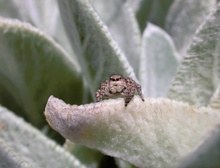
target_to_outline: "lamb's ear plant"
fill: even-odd
[[[145,168],[160,167],[179,167],[183,168],[198,167],[220,167],[220,138],[219,134],[220,126],[219,76],[220,64],[219,44],[220,30],[219,15],[220,5],[216,0],[174,1],[142,0],[134,1],[114,0],[110,1],[94,0],[49,0],[45,1],[31,0],[5,0],[0,2],[0,133],[0,167],[51,167],[88,168],[109,167],[128,168],[141,167]],[[95,93],[101,83],[107,79],[112,73],[130,77],[141,84],[145,98],[144,102],[136,95],[126,107],[123,98],[105,100],[95,103]],[[56,131],[64,136],[62,140],[55,138]],[[55,131],[51,133],[46,121]],[[113,157],[106,161],[106,155]],[[64,138],[67,139],[64,145]]]

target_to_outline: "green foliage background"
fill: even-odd
[[[220,28],[219,17],[220,6],[216,0],[166,0],[114,0],[110,1],[94,0],[29,0],[1,0],[0,5],[0,118],[0,167],[106,167],[112,167],[127,168],[135,166],[119,159],[104,155],[97,151],[69,142],[63,142],[66,140],[48,126],[43,113],[48,97],[53,95],[71,104],[82,104],[94,102],[94,94],[100,83],[105,80],[113,73],[118,73],[132,78],[141,84],[145,97],[166,97],[198,106],[209,106],[219,110],[219,47]],[[194,166],[194,160],[181,167]],[[220,165],[220,161],[216,161],[216,165]],[[218,137],[216,143],[220,142]]]

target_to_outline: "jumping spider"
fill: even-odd
[[[111,75],[109,79],[102,83],[101,84],[100,88],[96,91],[96,100],[97,102],[102,101],[103,98],[109,98],[116,97],[120,97],[120,96],[125,98],[125,106],[129,105],[128,104],[134,96],[135,94],[136,89],[137,91],[137,92],[143,102],[144,100],[141,90],[141,86],[133,80],[130,78],[124,78],[123,76],[119,75]]]

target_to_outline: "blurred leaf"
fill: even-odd
[[[209,106],[214,109],[218,109],[219,111],[220,107],[220,86],[218,86],[218,87],[214,93],[210,101]]]
[[[152,24],[148,24],[143,34],[142,45],[141,61],[140,66],[140,80],[142,87],[145,96],[150,97],[166,97],[167,92],[172,80],[176,73],[178,65],[178,57],[179,57],[172,40],[167,33],[160,28]]]
[[[123,2],[128,2],[130,6],[131,6],[135,13],[137,10],[138,10],[142,1],[143,0],[127,0]]]
[[[191,152],[215,129],[216,125],[220,124],[220,113],[209,108],[196,108],[184,103],[174,101],[167,99],[146,99],[143,103],[140,98],[136,96],[129,104],[126,108],[124,105],[124,99],[119,99],[115,100],[113,99],[102,101],[102,102],[79,106],[66,104],[63,101],[51,96],[48,101],[45,110],[45,115],[47,120],[51,127],[68,139],[74,142],[88,147],[97,149],[107,154],[127,161],[139,167],[173,167],[184,157]]]
[[[184,160],[183,161],[178,168],[219,168],[220,166],[220,126],[218,126],[218,127],[205,142],[204,141],[197,150],[191,154]]]
[[[20,157],[22,157],[23,162],[27,162],[33,167],[52,168],[50,167],[63,168],[63,167],[70,168],[82,168],[86,167],[81,164],[81,163],[62,148],[56,144],[52,141],[48,139],[42,134],[38,131],[26,123],[21,119],[17,117],[6,109],[0,106],[0,122],[1,126],[0,133],[0,139],[4,141],[13,151],[16,151],[16,154]],[[8,159],[10,158],[13,159],[13,153],[9,152]],[[0,153],[4,152],[4,148],[2,152],[1,150]]]
[[[16,5],[12,2],[14,1],[8,0],[1,0],[0,3],[0,15],[4,17],[10,17],[14,18],[17,17],[21,17],[20,13],[21,12],[16,9]]]
[[[53,0],[40,1],[38,0],[18,0],[20,1],[14,0],[2,0],[0,3],[2,3],[3,8],[0,8],[0,14],[5,17],[15,18],[20,20],[26,22],[30,23],[37,27],[46,33],[51,36],[56,40],[57,40],[60,45],[62,45],[70,55],[74,57],[73,50],[72,52],[71,46],[67,37],[60,17],[57,1]],[[9,10],[7,6],[11,6],[12,10]]]
[[[143,32],[148,21],[153,23],[153,24],[157,25],[162,28],[165,26],[165,22],[168,11],[173,1],[174,0],[141,0],[136,11],[136,15],[139,25],[141,32]]]
[[[60,0],[59,3],[61,13],[64,24],[75,52],[79,59],[80,65],[81,65],[84,78],[93,96],[99,84],[108,78],[110,74],[119,73],[123,75],[131,77],[136,79],[133,69],[128,62],[125,56],[121,51],[117,44],[113,39],[107,28],[100,19],[98,15],[94,10],[91,5],[87,0]]]
[[[123,160],[116,158],[115,159],[116,163],[119,168],[137,168],[137,167]]]
[[[76,69],[74,60],[66,54],[62,48],[47,36],[30,25],[13,20],[0,18],[0,83],[1,89],[0,102],[7,107],[13,109],[16,113],[18,108],[13,108],[15,101],[18,105],[25,113],[25,117],[35,125],[41,126],[44,121],[41,112],[42,112],[47,99],[51,94],[59,96],[69,102],[79,103],[82,99],[82,81]],[[5,98],[9,99],[6,103]]]
[[[140,59],[141,37],[138,25],[134,14],[128,2],[124,2],[124,0],[113,0],[109,1],[97,0],[91,0],[91,1],[101,18],[108,27],[110,32],[112,33],[113,37],[118,43],[121,49],[122,49],[126,56],[129,62],[132,66],[136,74],[138,74],[139,68]]]
[[[31,167],[28,163],[23,161],[18,154],[14,151],[8,146],[7,146],[5,142],[0,139],[0,167],[3,168],[29,168]]]
[[[216,89],[219,85],[220,81],[219,76],[220,69],[219,62],[220,57],[219,53],[220,51],[219,44],[220,36],[220,24],[219,20],[220,14],[220,6],[219,4],[215,11],[214,11],[208,16],[203,24],[199,28],[194,36],[192,41],[189,46],[189,48],[179,69],[178,72],[169,92],[169,97],[173,99],[187,102],[191,104],[198,105],[208,105],[211,97]]]
[[[153,0],[153,3],[151,11],[149,18],[149,21],[162,28],[166,27],[165,26],[166,17],[168,13],[170,7],[174,0],[169,0],[163,1],[165,0]]]
[[[104,155],[98,151],[91,149],[81,145],[76,144],[68,140],[67,139],[64,145],[64,149],[65,149],[75,156],[78,160],[85,165],[86,165],[87,168],[95,168],[99,167],[101,159],[102,159]]]
[[[166,31],[171,35],[178,50],[181,54],[182,58],[183,57],[189,44],[192,39],[193,35],[198,28],[199,26],[205,18],[211,11],[216,5],[216,0],[208,0],[210,1],[204,0],[175,0],[172,5],[170,9],[167,17],[166,26]]]
[[[150,13],[152,9],[153,3],[154,5],[154,0],[140,0],[137,2],[137,0],[133,0],[133,3],[136,3],[136,5],[134,4],[132,4],[136,6],[133,6],[133,7],[136,12],[136,18],[139,24],[139,27],[142,33],[144,31],[148,21],[149,17],[150,17]],[[138,6],[137,4],[139,2]]]

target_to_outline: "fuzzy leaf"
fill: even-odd
[[[139,71],[140,57],[141,39],[140,32],[137,22],[132,9],[131,9],[130,5],[127,1],[121,0],[113,0],[109,1],[97,0],[93,0],[91,1],[101,18],[108,27],[113,36],[113,37],[118,43],[121,49],[122,49],[126,56],[129,62],[133,68],[137,75]]]
[[[208,0],[210,1],[204,0],[175,0],[172,5],[170,9],[167,17],[166,26],[165,26],[168,33],[171,35],[178,50],[182,55],[180,56],[184,57],[185,51],[189,44],[192,39],[193,35],[196,31],[201,23],[203,22],[205,18],[211,11],[216,5],[216,0]]]
[[[173,101],[166,99],[146,99],[143,103],[140,98],[136,96],[125,108],[123,99],[112,100],[106,100],[99,103],[78,106],[65,104],[63,101],[51,96],[48,101],[45,110],[45,115],[47,120],[51,127],[70,140],[88,147],[97,149],[109,155],[117,157],[127,161],[139,167],[173,167],[184,157],[191,152],[199,145],[220,122],[220,113],[212,110],[211,108],[198,108],[192,107],[184,103]]]
[[[214,93],[210,101],[209,105],[211,108],[220,110],[220,87],[218,87]]]
[[[81,102],[82,96],[82,82],[78,72],[75,68],[75,63],[73,59],[67,55],[63,49],[50,38],[35,28],[28,24],[26,24],[16,20],[0,18],[0,91],[0,102],[4,104],[5,106],[14,109],[17,113],[17,108],[13,108],[14,104],[10,102],[16,102],[22,109],[25,113],[26,118],[36,125],[41,126],[43,121],[42,114],[40,113],[43,109],[46,101],[50,94],[59,95],[69,102]],[[5,98],[10,101],[5,102]],[[76,94],[74,98],[72,93]]]
[[[154,0],[129,0],[130,2],[131,7],[132,7],[136,14],[136,18],[138,22],[139,26],[139,27],[142,33],[145,30],[146,26],[147,23],[150,16],[150,13],[154,3]]]
[[[139,26],[142,32],[143,32],[148,21],[149,21],[159,26],[160,27],[164,27],[165,23],[165,21],[169,8],[173,1],[174,0],[165,0],[167,1],[161,0],[139,0],[139,1],[135,3],[139,3],[138,8],[134,7],[136,8],[136,16],[139,23]],[[132,0],[134,1],[136,1],[136,0]]]
[[[67,139],[64,145],[64,149],[65,149],[75,156],[76,158],[80,160],[80,162],[87,166],[89,168],[93,168],[100,167],[100,162],[104,155],[98,151],[96,150],[94,150],[84,146],[76,144],[68,140]]]
[[[0,13],[2,17],[10,17],[14,18],[17,17],[21,17],[20,13],[21,12],[16,9],[16,5],[14,4],[12,0],[1,0],[0,3]]]
[[[57,40],[60,45],[62,45],[71,56],[74,56],[71,46],[67,37],[59,14],[59,10],[58,6],[57,1],[51,0],[42,1],[36,0],[18,0],[20,1],[14,0],[2,0],[0,6],[4,6],[4,8],[0,8],[0,15],[1,15],[8,18],[8,17],[18,19],[22,21],[27,22],[32,24],[52,37]]]
[[[29,168],[31,167],[28,163],[23,161],[18,154],[14,151],[8,146],[7,146],[5,142],[0,139],[0,167],[3,168]]]
[[[125,56],[121,51],[117,43],[113,39],[107,28],[102,21],[91,5],[87,0],[60,0],[59,3],[61,13],[64,24],[75,52],[77,54],[82,70],[85,80],[93,96],[99,84],[108,78],[110,74],[119,73],[123,75],[132,77],[132,78],[136,79],[133,69],[128,62]]]
[[[176,100],[183,101],[196,105],[208,105],[211,97],[216,89],[219,85],[220,81],[219,77],[220,67],[219,61],[220,59],[220,53],[219,55],[220,50],[219,46],[220,34],[220,23],[218,20],[220,16],[220,3],[215,11],[214,11],[207,17],[205,21],[200,27],[197,31],[192,41],[181,65],[178,71],[174,81],[169,92],[169,97]]]
[[[140,80],[142,87],[145,96],[152,97],[166,97],[167,92],[172,80],[176,73],[178,65],[178,57],[179,57],[172,40],[167,33],[160,28],[154,25],[149,23],[146,28],[143,34],[142,45],[141,61],[140,66]]]
[[[123,160],[116,158],[115,159],[116,165],[120,168],[137,168],[137,167]]]
[[[71,168],[84,168],[84,166],[76,159],[62,148],[47,138],[43,134],[26,123],[22,120],[6,109],[0,106],[0,122],[1,126],[0,133],[0,140],[2,140],[14,151],[16,151],[16,154],[20,157],[22,157],[23,162],[26,162],[32,166],[30,167],[36,167],[49,168],[53,167],[60,168],[66,167]],[[13,160],[13,153],[9,153],[9,157]],[[0,153],[3,152],[5,151],[0,151]]]
[[[178,168],[219,168],[220,166],[220,126],[218,126],[218,127],[204,143],[192,154],[191,154],[185,159],[183,161]]]

